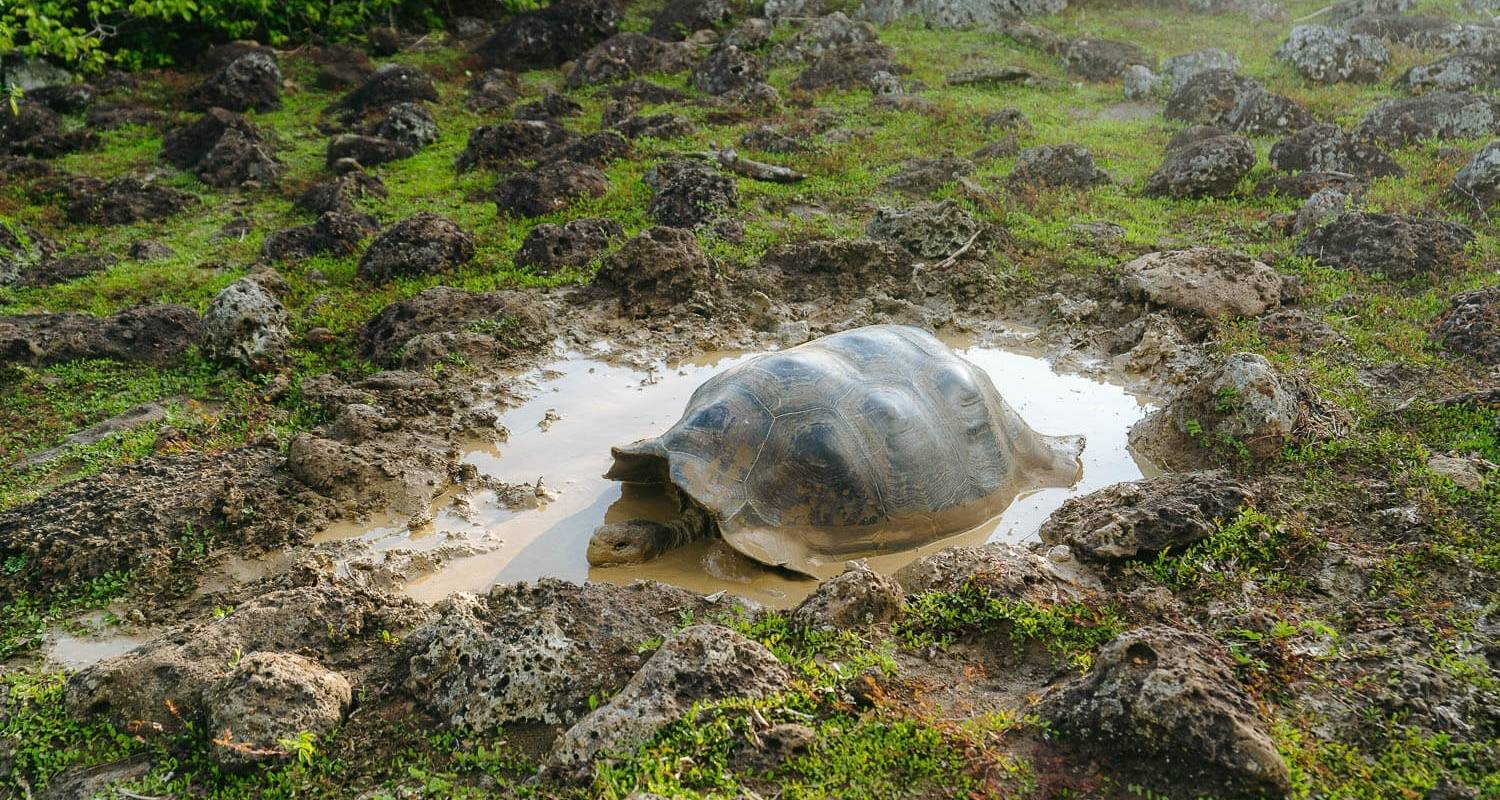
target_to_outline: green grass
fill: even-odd
[[[1275,591],[1290,588],[1284,570],[1288,550],[1298,539],[1282,522],[1252,508],[1243,508],[1235,519],[1221,522],[1211,535],[1178,551],[1164,550],[1152,560],[1138,565],[1143,573],[1174,591],[1232,586],[1241,581],[1254,581],[1267,590]]]
[[[908,648],[947,647],[964,635],[993,631],[1005,632],[1018,647],[1028,642],[1039,642],[1055,655],[1077,669],[1088,669],[1098,648],[1124,630],[1125,624],[1112,609],[1076,602],[1039,603],[1000,596],[979,584],[969,581],[955,590],[928,592],[913,598],[896,629],[897,638]]]

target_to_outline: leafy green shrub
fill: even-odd
[[[158,66],[171,63],[182,55],[211,43],[251,38],[276,47],[311,41],[336,41],[373,26],[397,23],[432,26],[440,19],[434,4],[413,0],[0,0],[0,52],[15,52],[28,56],[46,56],[77,70],[94,71],[111,64],[127,67]],[[511,12],[537,7],[539,0],[495,0],[496,6]]]

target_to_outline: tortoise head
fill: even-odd
[[[607,523],[596,528],[590,540],[587,551],[587,560],[593,566],[610,566],[636,564],[651,560],[675,545],[676,538],[671,528],[661,523],[644,520],[629,520],[622,522]]]

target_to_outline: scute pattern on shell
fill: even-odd
[[[1078,477],[1077,442],[1040,436],[1002,399],[989,377],[928,333],[914,328],[884,325],[843,332],[745,362],[710,379],[694,392],[681,419],[662,436],[617,448],[610,478],[635,481],[669,480],[710,512],[730,546],[759,561],[816,575],[852,556],[914,547],[970,528],[997,514],[1021,491],[1040,486],[1071,484]]]

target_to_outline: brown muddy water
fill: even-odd
[[[443,496],[428,519],[413,525],[394,517],[337,525],[319,534],[318,541],[357,545],[357,558],[411,561],[412,551],[443,557],[441,565],[410,580],[402,590],[418,600],[433,602],[459,591],[482,592],[494,584],[550,577],[623,583],[649,578],[705,593],[725,591],[777,608],[794,604],[816,588],[813,580],[765,568],[741,556],[717,540],[701,541],[643,565],[592,569],[584,556],[591,533],[602,522],[637,518],[666,519],[675,509],[660,492],[603,479],[611,460],[610,447],[657,435],[676,423],[691,393],[710,376],[750,358],[755,354],[712,354],[647,373],[572,353],[555,363],[520,377],[534,391],[530,399],[500,412],[507,437],[475,446],[464,458],[483,474],[508,484],[541,484],[546,490],[536,508],[504,508],[491,491]],[[1072,487],[1037,490],[1018,498],[1001,515],[982,526],[915,550],[869,558],[870,566],[889,573],[925,553],[952,546],[1033,539],[1042,522],[1067,498],[1152,473],[1150,465],[1130,452],[1126,431],[1152,409],[1145,401],[1121,387],[1082,376],[1059,374],[1043,359],[995,347],[957,346],[958,353],[988,373],[1005,399],[1041,434],[1086,436],[1081,479]]]

